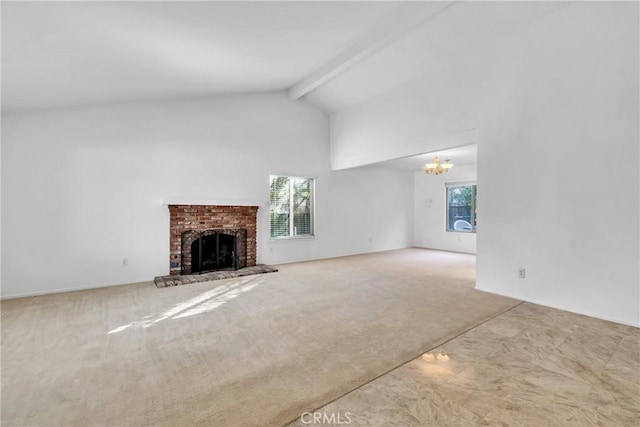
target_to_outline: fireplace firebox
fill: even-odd
[[[181,234],[181,274],[192,274],[223,270],[236,270],[247,266],[247,231],[243,229],[206,229],[202,230],[190,230]]]

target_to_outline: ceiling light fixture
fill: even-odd
[[[424,171],[428,174],[432,174],[439,175],[447,172],[454,166],[449,160],[445,160],[445,164],[441,164],[438,155],[434,159],[433,163],[426,164],[424,167]]]

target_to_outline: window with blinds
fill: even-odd
[[[314,180],[310,178],[271,175],[270,180],[270,238],[286,238],[302,236],[313,236],[313,194]]]

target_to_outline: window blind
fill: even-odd
[[[270,232],[271,238],[278,238],[300,236],[313,236],[313,179],[309,178],[278,176],[271,176],[270,195]]]

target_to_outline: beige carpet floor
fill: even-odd
[[[215,425],[222,426],[283,425],[298,418],[302,412],[320,407],[472,327],[515,306],[520,302],[474,290],[475,256],[417,249],[404,250],[283,265],[277,273],[160,289],[149,283],[2,301],[2,426],[50,425],[63,426]]]

